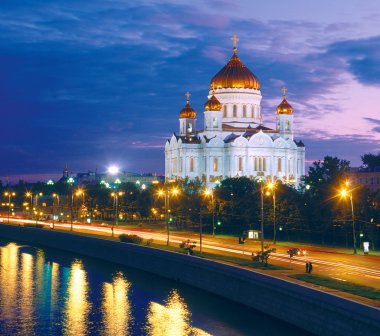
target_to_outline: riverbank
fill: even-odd
[[[77,235],[45,229],[21,227],[0,224],[0,236],[8,238],[60,249],[132,267],[191,285],[243,304],[286,321],[311,332],[321,335],[374,335],[380,333],[380,315],[377,309],[311,288],[249,270],[199,258],[153,248],[133,245],[102,239]]]

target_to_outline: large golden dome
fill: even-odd
[[[283,99],[281,103],[277,106],[276,111],[277,114],[289,114],[289,115],[293,114],[293,109],[291,105],[287,102],[286,97],[286,93],[287,89],[285,87],[281,90],[283,90]]]
[[[205,111],[219,111],[222,109],[222,105],[218,99],[213,94],[210,98],[205,104],[204,107]]]
[[[254,74],[243,64],[239,58],[236,53],[236,48],[235,46],[233,55],[229,61],[212,79],[210,83],[210,89],[231,88],[238,88],[251,89],[260,90],[260,84],[258,80]]]

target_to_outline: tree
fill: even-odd
[[[362,163],[363,161],[364,168],[366,168],[370,171],[372,172],[375,171],[376,167],[380,167],[380,153],[377,154],[377,155],[369,153],[362,155],[361,157]]]
[[[342,209],[338,201],[337,196],[339,188],[343,184],[347,177],[347,173],[349,170],[349,161],[343,160],[336,157],[327,156],[321,161],[316,161],[309,169],[309,174],[304,179],[304,202],[305,206],[303,212],[307,221],[310,225],[315,237],[319,237],[322,244],[331,236],[330,231],[333,227],[333,223],[342,219]],[[310,188],[306,189],[307,184]]]

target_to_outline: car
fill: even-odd
[[[289,248],[291,249],[287,250],[287,255],[288,253],[290,257],[292,257],[296,255],[297,256],[305,256],[306,254],[306,250],[301,248]]]

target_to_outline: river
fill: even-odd
[[[243,335],[293,335],[307,335],[306,332],[269,316],[211,294],[151,274],[90,258],[75,255],[54,249],[40,248],[14,242],[0,241],[0,335],[116,335],[151,335],[157,336],[208,335],[228,336]]]

